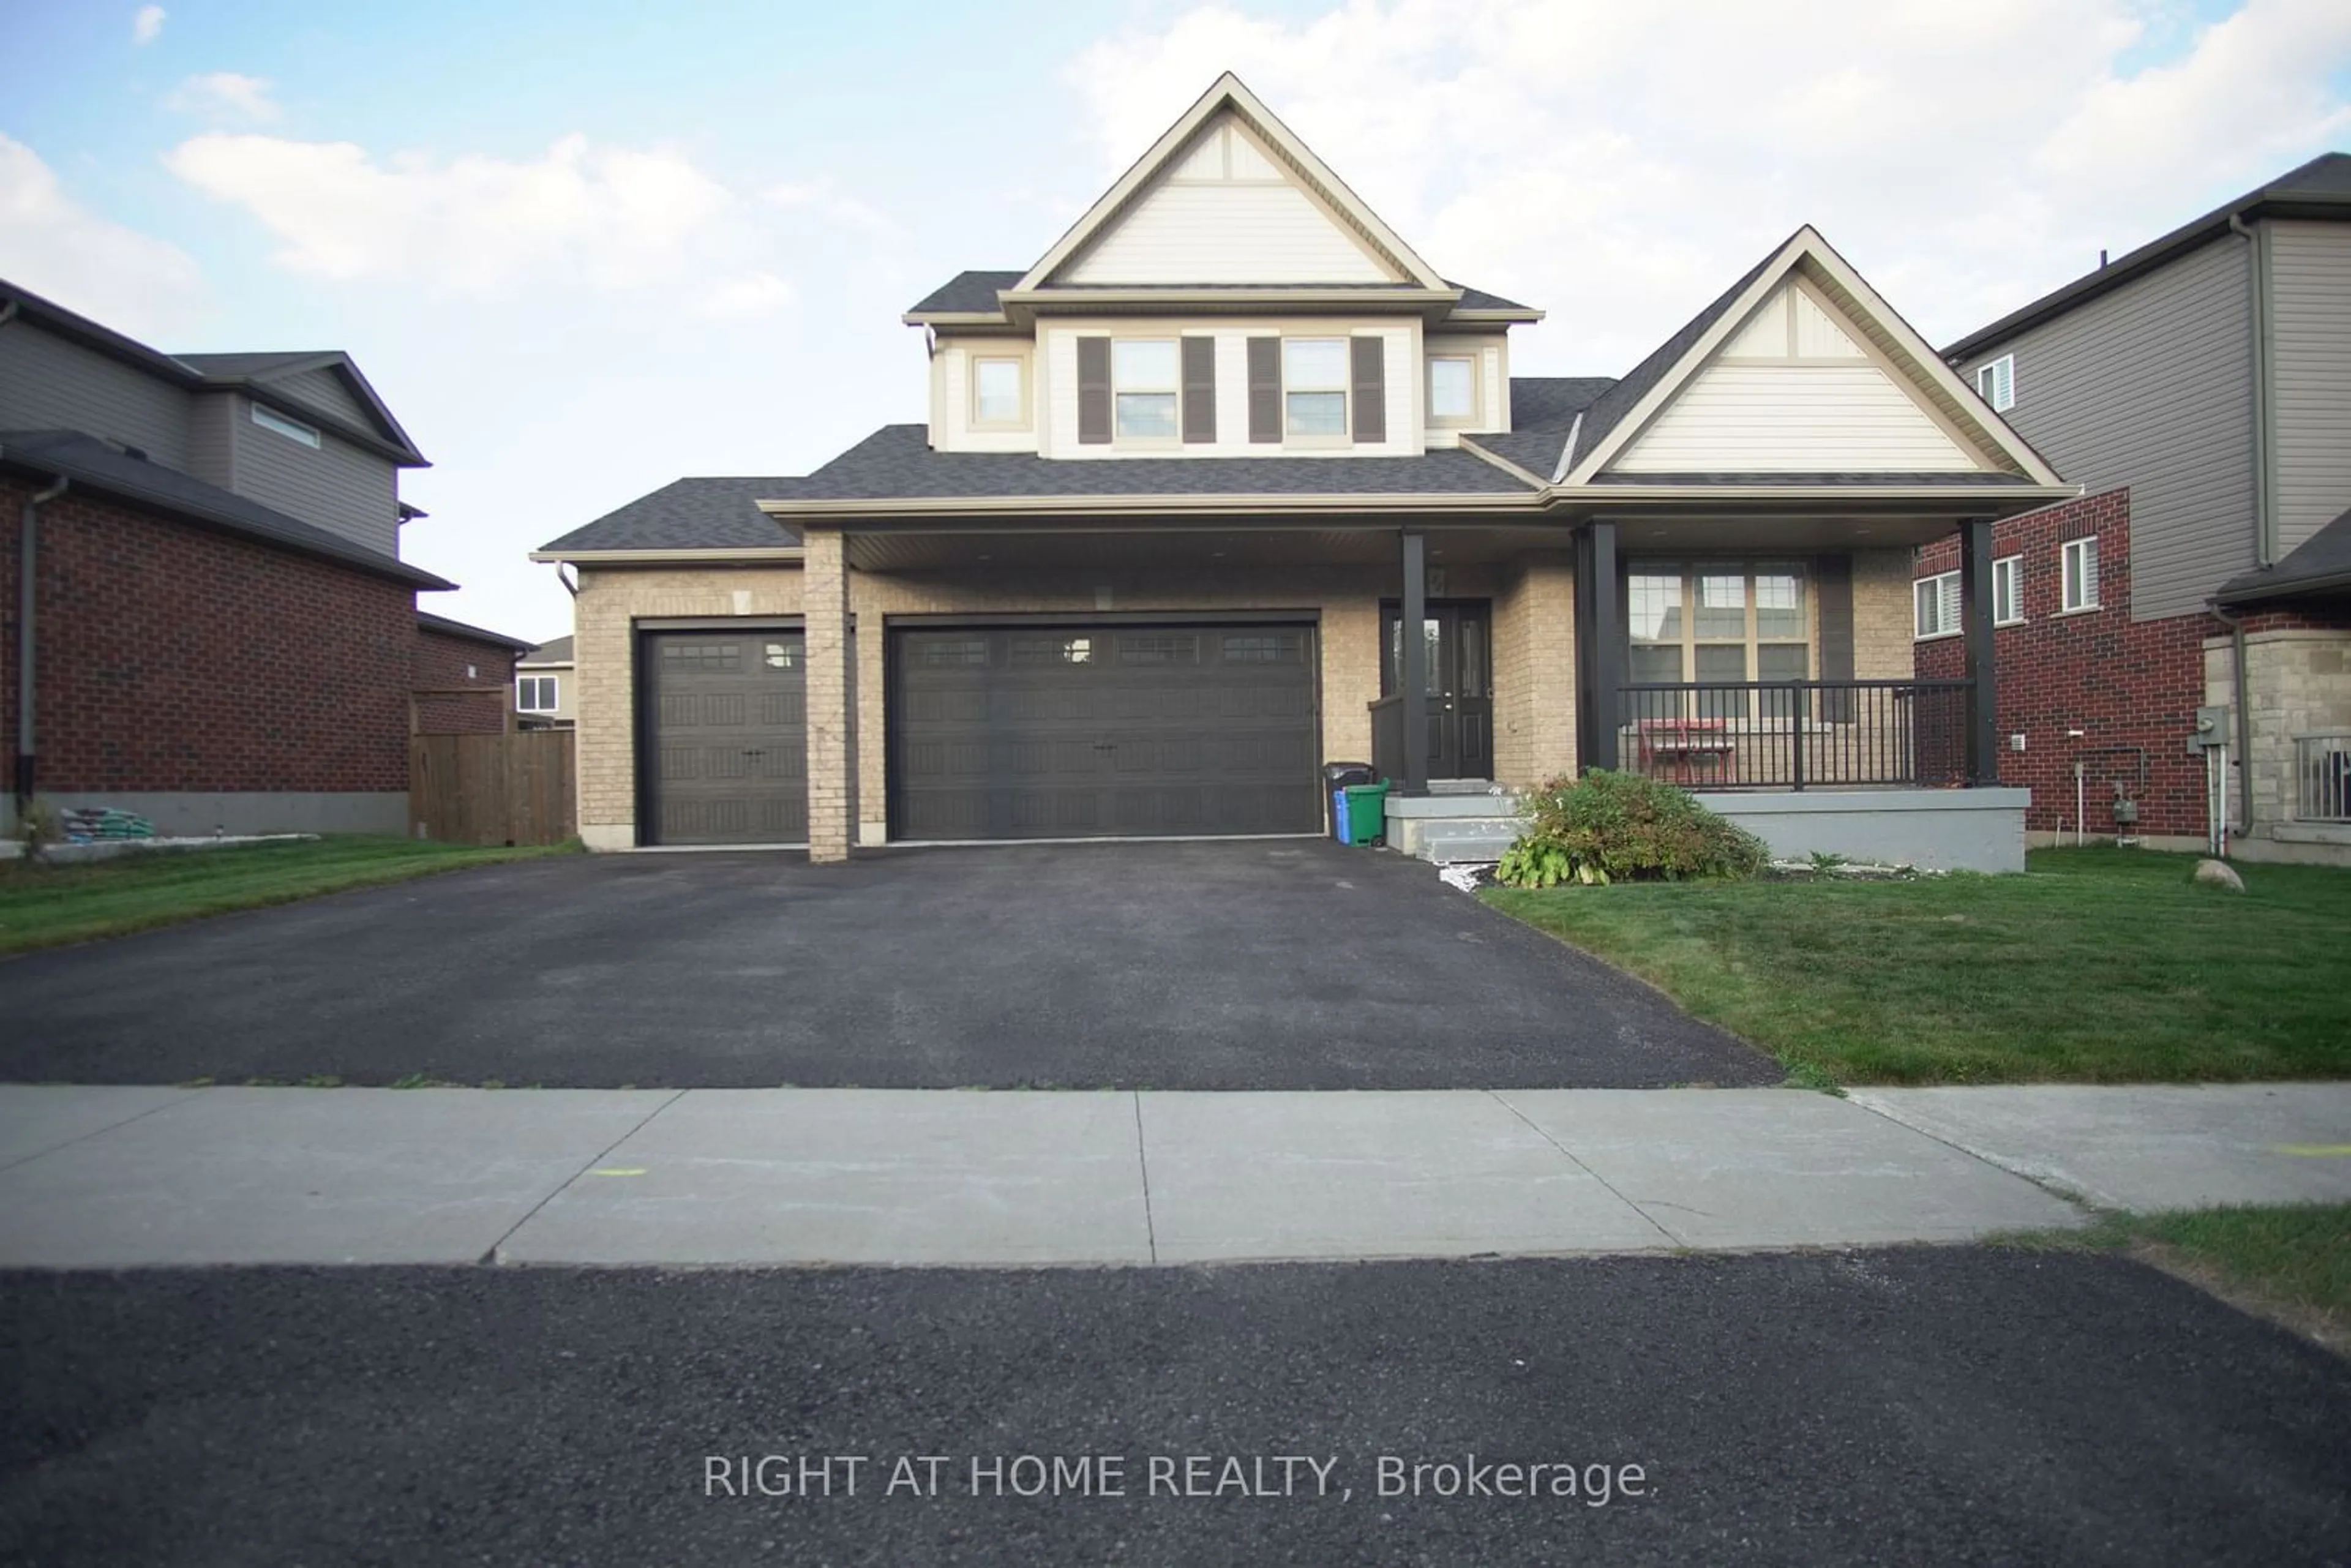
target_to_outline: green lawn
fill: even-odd
[[[99,862],[35,864],[17,860],[0,862],[0,954],[114,936],[225,912],[284,903],[353,887],[400,881],[469,866],[567,852],[576,848],[481,848],[384,837],[331,836],[313,841],[292,841],[210,850],[143,852]]]
[[[2190,856],[2086,848],[2035,852],[2021,876],[1956,875],[1906,883],[1815,882],[1655,884],[1485,893],[1489,904],[1658,985],[1691,1012],[1758,1043],[1804,1080],[1836,1082],[2175,1082],[2351,1077],[2351,871],[2286,865],[2239,865],[2249,892],[2241,896],[2189,884]]]

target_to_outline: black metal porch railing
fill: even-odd
[[[1370,704],[1372,737],[1372,754],[1369,760],[1380,778],[1392,780],[1405,779],[1406,761],[1402,695],[1398,694],[1383,697]]]
[[[1625,770],[1699,789],[1803,789],[1811,788],[1956,787],[1967,783],[1966,733],[1968,681],[1915,680],[1635,684],[1618,689],[1619,764]]]

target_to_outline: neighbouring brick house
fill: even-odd
[[[416,617],[418,633],[413,679],[421,729],[434,733],[498,733],[515,727],[516,712],[513,697],[517,660],[533,647],[528,642],[421,611]]]
[[[534,552],[574,568],[580,827],[590,847],[804,842],[818,861],[886,843],[1318,831],[1325,819],[1321,762],[1364,758],[1391,779],[1390,841],[1435,858],[1488,858],[1510,828],[1488,789],[1618,765],[1690,782],[1782,847],[2001,868],[2022,865],[2023,794],[1996,781],[1988,601],[1965,680],[1920,679],[1908,632],[1913,550],[1956,535],[1983,577],[1995,520],[2076,496],[1813,229],[1799,229],[1624,377],[1512,377],[1510,333],[1542,312],[1440,277],[1234,78],[1220,79],[1046,256],[1026,270],[961,273],[904,314],[928,349],[929,421],[885,427],[805,477],[681,479]]]
[[[2000,521],[1991,552],[2002,779],[2032,788],[2029,826],[2043,842],[2080,831],[2176,848],[2210,842],[2217,818],[2235,852],[2259,858],[2351,860],[2351,812],[2337,780],[2351,751],[2351,585],[2345,571],[2351,497],[2351,157],[2328,153],[1955,342],[1945,354],[2052,463],[2090,492],[2080,499]],[[1955,673],[1963,653],[1951,622],[1961,611],[1952,549],[1941,542],[1920,550],[1913,612],[1920,673]]]
[[[469,660],[481,669],[489,714],[501,716],[517,642],[469,627],[454,635],[423,630],[415,594],[455,585],[400,560],[398,472],[424,461],[348,357],[338,353],[167,356],[16,287],[0,281],[0,700],[6,737],[0,759],[7,822],[34,796],[61,806],[110,804],[144,813],[165,833],[408,830],[410,692]]]

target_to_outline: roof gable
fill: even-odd
[[[1992,412],[1809,225],[1793,235],[1594,404],[1564,483],[1580,486],[1608,473],[2006,474],[2047,486],[2063,483],[2043,460]]]
[[[323,415],[347,431],[359,433],[394,450],[402,466],[428,466],[410,437],[348,354],[339,350],[182,354],[178,361],[200,374],[206,386],[235,388],[284,408],[287,413]]]
[[[1016,293],[1065,286],[1222,284],[1380,284],[1437,291],[1449,287],[1238,80],[1228,72],[1022,277]],[[1179,276],[1199,268],[1217,276]]]

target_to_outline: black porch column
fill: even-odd
[[[1424,627],[1426,612],[1426,582],[1425,540],[1420,533],[1406,530],[1401,534],[1403,577],[1399,635],[1401,645],[1398,675],[1400,685],[1405,777],[1399,781],[1401,793],[1409,797],[1427,794],[1428,743],[1427,700],[1427,654]]]
[[[1966,701],[1965,769],[1970,787],[1993,786],[1999,783],[1994,628],[1992,592],[1992,521],[1988,517],[1963,518],[1959,524],[1961,600],[1966,677],[1969,683]]]
[[[1588,742],[1579,771],[1618,768],[1620,708],[1625,636],[1620,608],[1616,526],[1612,521],[1594,520],[1585,525],[1578,563],[1578,600],[1583,614],[1578,640],[1577,701],[1588,717],[1581,727]]]

